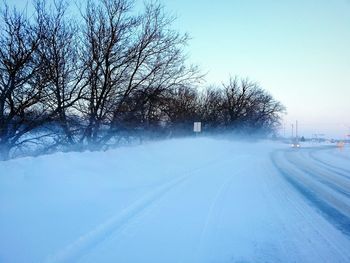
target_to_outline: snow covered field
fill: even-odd
[[[332,147],[319,147],[291,149],[286,145],[269,142],[248,143],[205,138],[172,140],[122,148],[105,152],[62,153],[34,158],[23,158],[0,163],[0,262],[118,262],[129,263],[214,262],[350,262],[350,149],[346,148],[342,150]]]

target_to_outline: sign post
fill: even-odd
[[[193,131],[197,134],[201,132],[201,122],[194,122]]]

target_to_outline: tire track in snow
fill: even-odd
[[[78,239],[56,254],[48,257],[46,262],[51,263],[76,262],[85,254],[97,245],[102,242],[114,232],[128,223],[133,218],[142,212],[153,203],[169,191],[186,180],[192,175],[194,171],[189,174],[166,183],[159,187],[154,191],[148,193],[118,214],[99,225],[94,229],[78,238]]]
[[[315,150],[311,151],[309,153],[310,158],[320,164],[325,168],[331,172],[341,175],[350,179],[350,170],[348,170],[344,168],[339,167],[328,163],[315,156]]]
[[[350,236],[350,228],[349,207],[347,206],[343,207],[345,203],[342,203],[336,198],[330,192],[322,191],[318,185],[313,182],[302,177],[298,171],[288,166],[288,160],[279,156],[282,152],[280,151],[271,154],[271,160],[274,165],[281,175],[297,190],[314,206],[334,225],[341,231],[348,236]]]
[[[264,167],[266,177],[263,177],[264,179],[265,190],[268,194],[268,196],[272,194],[281,206],[284,209],[295,208],[293,209],[298,217],[303,218],[303,220],[299,220],[296,218],[297,222],[303,222],[305,226],[298,224],[290,224],[289,222],[290,218],[284,218],[285,213],[281,213],[279,209],[274,206],[271,207],[282,228],[285,233],[284,250],[286,254],[294,253],[291,258],[297,260],[291,262],[327,262],[328,257],[324,259],[315,249],[315,245],[319,244],[318,239],[307,239],[310,246],[308,250],[306,247],[300,247],[300,238],[302,241],[305,237],[305,229],[311,229],[328,247],[332,249],[333,257],[334,262],[346,262],[350,261],[350,258],[347,253],[343,253],[349,249],[341,242],[339,242],[337,236],[329,235],[329,230],[327,231],[327,225],[320,228],[316,227],[320,225],[319,218],[309,211],[310,207],[308,203],[304,203],[301,196],[298,198],[295,197],[295,188],[286,181],[285,181],[283,177],[278,178],[279,172],[271,169],[269,165]]]
[[[226,155],[218,156],[206,164],[198,168],[195,168],[185,173],[185,175],[165,183],[157,188],[157,189],[146,194],[142,197],[116,215],[110,218],[103,223],[97,226],[89,232],[81,236],[73,242],[60,251],[53,255],[49,255],[45,262],[50,263],[61,263],[76,262],[83,256],[114,233],[114,232],[128,224],[130,220],[144,211],[155,202],[171,190],[185,181],[200,171],[223,161],[221,158]]]
[[[315,165],[319,166],[331,173],[338,175],[349,180],[350,180],[350,170],[334,165],[335,164],[328,163],[316,156],[317,151],[313,149],[309,150],[311,151],[307,151],[306,156],[303,156],[306,158],[313,161]],[[322,151],[326,152],[326,154],[330,155],[331,158],[335,158],[339,159],[340,157],[339,156],[334,154],[335,149],[331,149],[333,150],[332,152],[327,148],[322,148],[318,151]]]
[[[350,148],[346,148],[343,153],[338,152],[340,151],[334,152],[333,150],[330,154],[335,157],[340,158],[349,162],[350,162],[350,156],[348,155],[343,154],[345,153],[346,150],[349,155],[348,149]]]
[[[283,166],[285,170],[289,172],[289,174],[293,174],[294,178],[298,179],[298,181],[302,183],[311,191],[317,194],[317,196],[333,206],[344,213],[346,216],[350,217],[350,207],[349,200],[339,189],[335,189],[334,190],[335,186],[328,184],[323,180],[317,180],[318,176],[313,174],[308,170],[303,169],[301,164],[297,163],[293,163],[285,154],[284,152],[283,156],[279,161],[285,162]]]
[[[209,229],[210,224],[214,217],[214,211],[217,210],[217,207],[222,197],[228,190],[231,185],[231,184],[235,177],[234,175],[236,175],[240,173],[244,169],[240,169],[235,171],[234,172],[234,173],[230,175],[230,177],[221,184],[213,198],[207,214],[199,239],[197,247],[195,250],[194,255],[194,262],[199,262],[200,253],[207,238],[205,237],[208,235]],[[220,208],[223,209],[223,207]]]
[[[350,198],[350,181],[346,180],[344,177],[340,176],[335,176],[334,177],[335,173],[331,174],[329,172],[325,171],[314,165],[310,164],[310,161],[306,163],[305,159],[298,158],[290,155],[295,155],[295,153],[288,152],[288,158],[289,163],[293,164],[295,169],[299,170],[313,178],[324,185],[345,196],[345,197]]]
[[[313,258],[318,256],[313,249],[309,250],[307,255],[303,254],[304,250],[298,251],[299,237],[304,235],[301,229],[294,224],[289,223],[289,218],[286,220],[284,216],[286,212],[281,212],[281,209],[286,209],[289,207],[293,207],[297,214],[304,218],[305,218],[304,211],[299,206],[301,204],[295,201],[295,197],[291,196],[291,194],[288,188],[289,185],[283,185],[284,183],[288,184],[289,183],[284,181],[280,181],[279,182],[280,178],[274,178],[274,171],[270,171],[270,167],[268,166],[263,168],[265,171],[266,176],[262,178],[262,185],[264,190],[265,196],[269,197],[273,196],[272,201],[276,200],[281,207],[276,207],[276,205],[271,205],[271,212],[279,223],[275,225],[281,225],[281,230],[285,233],[283,241],[283,245],[284,253],[290,255],[294,259],[298,259],[294,262],[300,261],[302,257],[305,261],[305,256],[310,256],[311,254]],[[313,230],[313,226],[308,220],[303,221],[308,223]]]

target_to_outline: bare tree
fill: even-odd
[[[80,22],[74,21],[66,15],[68,4],[65,0],[55,0],[52,5],[46,5],[44,0],[35,0],[35,14],[28,19],[25,12],[19,12],[6,6],[1,10],[0,31],[0,154],[2,159],[7,159],[13,151],[31,143],[37,143],[43,140],[47,149],[64,148],[71,146],[98,149],[114,143],[122,137],[149,131],[160,134],[171,129],[179,131],[184,135],[191,133],[193,121],[202,121],[205,130],[226,131],[240,128],[250,132],[261,131],[268,134],[277,128],[284,107],[257,84],[246,79],[233,78],[221,88],[210,88],[200,93],[197,88],[203,77],[197,67],[187,64],[187,58],[184,51],[189,38],[186,34],[181,34],[172,29],[174,18],[166,13],[161,5],[151,3],[145,5],[145,11],[138,15],[134,14],[132,0],[110,0],[88,1]]]
[[[75,112],[73,107],[81,97],[84,87],[82,83],[84,69],[81,64],[78,51],[80,44],[78,40],[78,29],[73,21],[64,16],[68,7],[67,2],[61,1],[54,1],[53,6],[47,8],[44,1],[36,1],[36,9],[43,10],[42,29],[43,27],[42,38],[39,47],[37,51],[40,58],[41,64],[39,73],[41,77],[37,85],[42,87],[45,99],[45,105],[49,108],[51,116],[51,120],[61,128],[64,136],[60,136],[59,143],[68,144],[75,144],[74,131],[74,118],[72,118]],[[62,132],[54,132],[59,136]]]
[[[36,20],[38,23],[31,23],[24,13],[19,12],[14,9],[12,11],[6,4],[1,11],[0,32],[0,153],[3,159],[8,159],[10,150],[22,143],[21,140],[27,133],[40,126],[45,113],[41,107],[42,90],[37,86],[32,84],[32,79],[34,79],[39,69],[38,57],[36,56],[36,52],[40,43],[42,28],[40,28],[40,21],[42,18],[40,12],[36,14]]]
[[[88,116],[88,123],[84,138],[91,144],[96,145],[105,144],[112,138],[127,127],[135,127],[135,123],[130,125],[130,117],[139,114],[141,109],[144,118],[146,106],[149,117],[159,110],[155,108],[156,102],[156,97],[160,97],[166,90],[198,80],[200,77],[196,68],[191,66],[185,67],[185,57],[183,53],[183,48],[189,38],[170,29],[173,19],[165,14],[161,6],[151,4],[146,6],[145,13],[136,17],[129,14],[131,3],[125,0],[104,0],[101,5],[96,6],[89,3],[84,17],[86,25],[85,40],[87,44],[86,63],[89,74],[87,75],[88,87],[86,98],[87,103],[82,104],[82,112]],[[138,98],[138,103],[132,102],[133,98]]]
[[[139,21],[128,14],[131,7],[131,2],[124,0],[103,0],[96,5],[89,0],[84,15],[83,50],[83,63],[86,68],[84,79],[86,87],[82,101],[79,102],[79,110],[84,117],[86,126],[83,135],[80,140],[81,144],[85,141],[91,145],[95,145],[99,144],[100,136],[105,127],[110,121],[112,113],[116,107],[118,96],[118,90],[123,86],[128,74],[131,61],[133,58],[130,49],[134,28],[138,25]]]
[[[207,130],[223,128],[224,120],[224,116],[223,112],[224,106],[224,96],[223,91],[216,87],[209,87],[199,94],[199,103],[201,119],[203,123],[203,128]]]
[[[237,78],[231,78],[228,84],[224,84],[224,90],[223,88],[224,96],[223,109],[225,125],[234,128],[248,130],[255,132],[260,131],[271,132],[279,124],[280,118],[280,114],[284,112],[285,109],[281,103],[277,101],[269,94],[261,88],[260,88],[258,84],[248,80],[249,79],[244,79],[240,80]]]
[[[170,121],[172,129],[176,130],[181,133],[187,133],[192,131],[193,122],[201,120],[201,117],[199,111],[200,110],[198,100],[198,93],[193,87],[184,86],[170,92],[167,101],[165,111]]]

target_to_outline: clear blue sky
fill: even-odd
[[[208,83],[218,83],[228,80],[230,74],[249,78],[258,82],[276,98],[286,106],[288,111],[285,121],[289,132],[290,123],[298,118],[300,125],[300,133],[308,135],[315,133],[324,133],[330,136],[342,136],[350,130],[350,0],[220,0],[216,1],[208,0],[195,1],[183,0],[162,0],[167,9],[178,16],[176,25],[180,30],[188,32],[192,37],[189,48],[192,61],[199,64],[204,71],[208,71],[207,79]]]
[[[188,47],[188,52],[193,63],[200,65],[203,71],[208,73],[206,78],[208,85],[227,81],[230,75],[235,76],[248,77],[252,80],[256,81],[287,107],[288,115],[284,118],[288,134],[291,123],[298,119],[300,126],[300,133],[309,136],[314,133],[324,133],[330,137],[341,137],[350,132],[350,0],[191,0],[160,0],[168,12],[175,14],[177,18],[174,27],[182,32],[188,32],[192,38]],[[15,0],[8,0],[9,4],[15,3],[20,6],[24,6],[27,1]],[[136,0],[137,4],[142,1]]]

